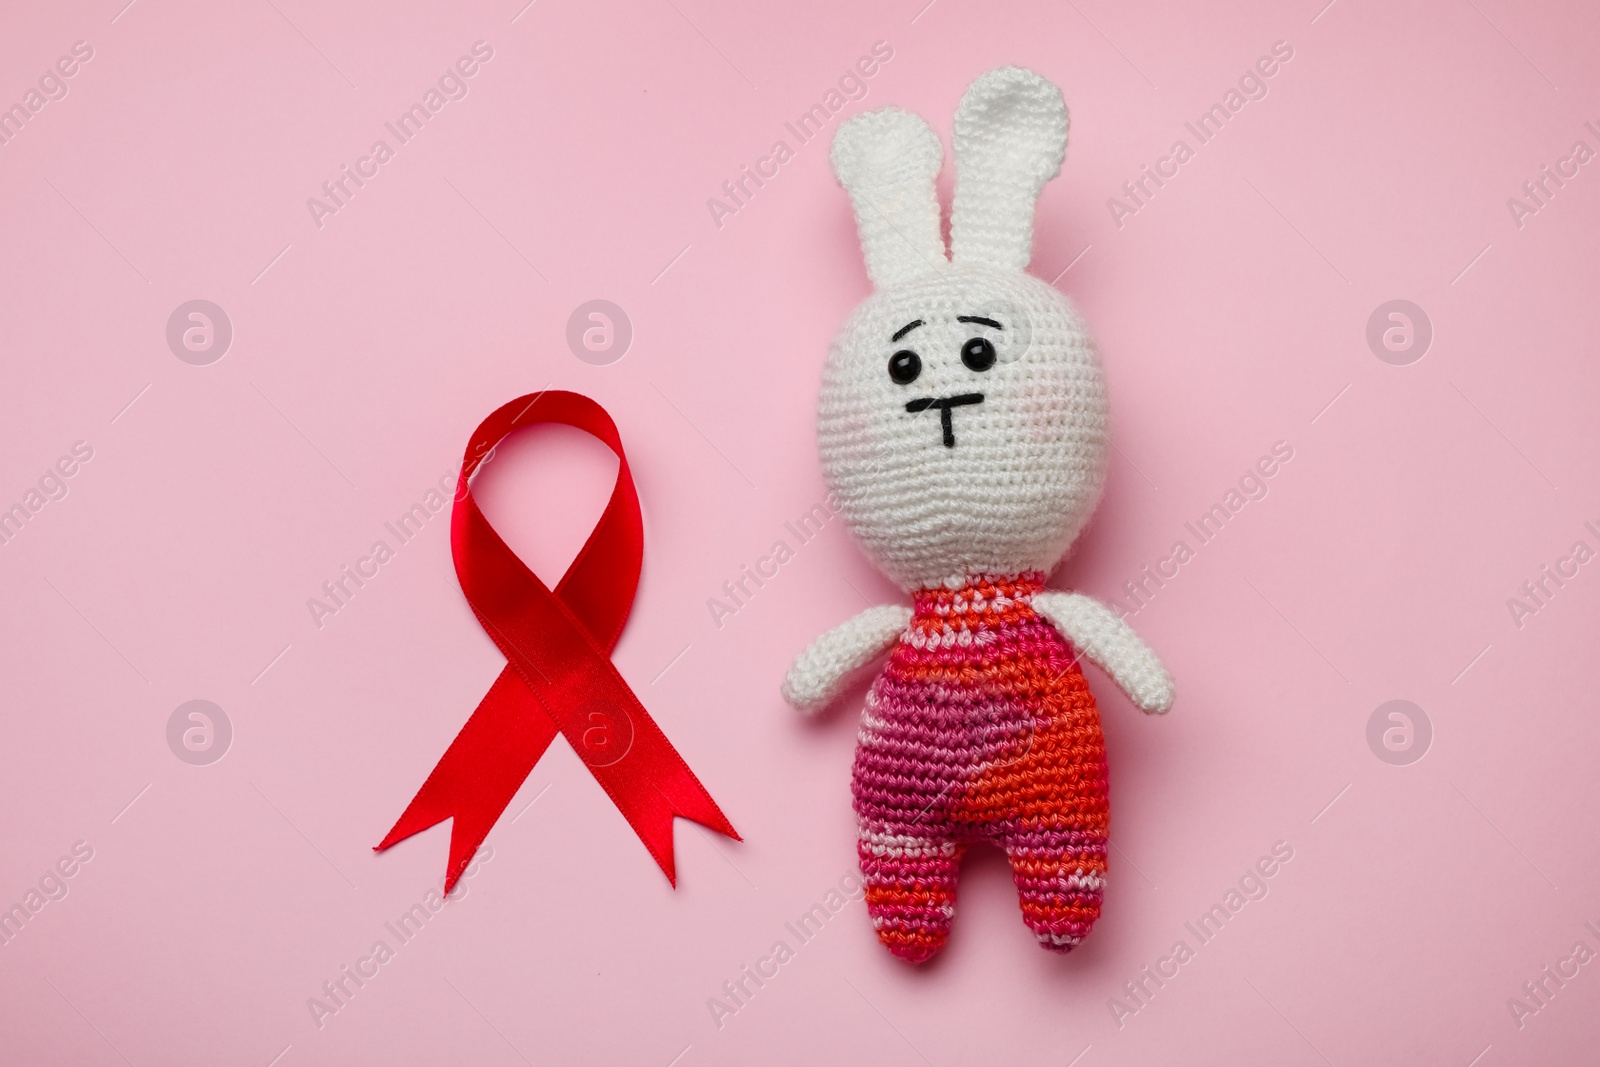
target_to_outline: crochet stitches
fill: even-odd
[[[825,371],[817,412],[820,461],[848,525],[879,569],[908,591],[980,574],[1051,570],[1088,520],[1101,491],[1106,452],[1105,390],[1099,366],[1087,337],[1064,298],[1041,280],[1022,274],[999,275],[970,265],[948,264],[941,270],[876,294],[845,324]],[[984,399],[949,410],[954,445],[945,446],[940,410],[907,411],[908,402],[975,395]],[[972,371],[959,358],[964,344],[979,337],[995,347],[996,362],[986,371]],[[923,366],[917,378],[903,385],[891,379],[889,361],[901,351],[916,352]],[[894,343],[892,333],[919,317],[925,323]],[[960,320],[980,317],[999,323],[999,328]]]
[[[1069,119],[1059,89],[1030,71],[1007,67],[979,77],[962,100],[955,121],[956,190],[951,225],[953,259],[945,259],[934,184],[942,161],[938,138],[921,118],[893,107],[859,116],[840,126],[832,149],[835,171],[854,204],[866,265],[877,290],[849,317],[828,354],[818,405],[818,456],[840,512],[871,560],[913,598],[914,608],[879,606],[824,634],[800,655],[784,683],[784,696],[800,710],[815,712],[837,697],[855,671],[890,651],[864,711],[853,779],[867,906],[881,941],[904,960],[924,962],[945,943],[953,916],[957,871],[964,850],[975,840],[997,843],[1010,856],[1026,923],[1045,947],[1066,952],[1082,940],[1099,914],[1104,888],[1107,822],[1105,757],[1096,705],[1077,662],[1079,654],[1100,666],[1147,712],[1165,712],[1174,699],[1171,678],[1147,646],[1113,612],[1088,597],[1043,589],[1044,582],[1084,527],[1100,495],[1106,462],[1106,400],[1099,362],[1075,310],[1055,288],[1027,274],[1035,200],[1062,162]]]
[[[1031,606],[1045,575],[1035,572],[1012,578],[979,578],[955,590],[939,587],[916,592],[913,617],[866,700],[852,782],[868,911],[882,942],[898,957],[920,964],[944,945],[954,915],[957,867],[968,843],[985,839],[1002,847],[1010,859],[1026,923],[1044,947],[1065,953],[1080,942],[1099,915],[1104,885],[1108,824],[1106,764],[1097,708],[1069,644]]]

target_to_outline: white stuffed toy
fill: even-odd
[[[1084,595],[1045,589],[1045,582],[1089,519],[1103,487],[1107,445],[1106,397],[1099,362],[1078,316],[1060,292],[1024,271],[1030,259],[1035,201],[1063,161],[1069,117],[1055,85],[1026,69],[1008,66],[982,75],[967,91],[955,115],[951,257],[946,257],[934,182],[943,162],[940,140],[922,118],[894,107],[863,114],[841,125],[833,142],[832,166],[853,202],[873,293],[847,320],[830,349],[821,387],[818,427],[820,461],[847,523],[872,561],[911,596],[913,606],[877,606],[823,635],[799,657],[782,685],[785,698],[802,711],[817,712],[838,697],[854,672],[894,649],[867,696],[852,777],[868,910],[882,943],[903,959],[921,963],[943,946],[951,927],[958,865],[968,843],[987,839],[1007,851],[1027,924],[1045,948],[1066,952],[1078,944],[1100,913],[1107,856],[1107,784],[1099,712],[1077,663],[1081,655],[1098,665],[1146,712],[1166,712],[1173,702],[1173,682],[1150,649],[1109,608]]]

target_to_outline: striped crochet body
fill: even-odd
[[[1044,574],[976,578],[955,591],[941,586],[915,592],[913,619],[867,696],[852,779],[867,907],[880,939],[897,957],[923,963],[945,944],[953,918],[959,863],[970,842],[989,841],[1004,849],[1012,867],[1025,922],[1045,948],[1065,953],[1080,943],[1100,914],[1107,854],[1108,806],[1104,745],[1096,706],[1070,645],[1031,605],[1033,594],[1043,588]]]

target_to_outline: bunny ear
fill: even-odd
[[[952,258],[957,262],[1023,270],[1031,258],[1034,207],[1043,183],[1058,175],[1066,147],[1068,116],[1062,93],[1053,83],[1022,67],[1006,67],[986,72],[971,85],[957,109],[954,127],[954,150],[957,172],[951,223]]]
[[[869,278],[880,288],[930,272],[946,262],[934,183],[942,164],[942,145],[928,124],[915,114],[892,107],[857,115],[839,127],[833,141],[831,159],[836,176],[853,200]]]

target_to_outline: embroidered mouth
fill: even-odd
[[[920,398],[907,402],[905,406],[907,412],[914,414],[937,408],[940,413],[942,440],[945,447],[953,448],[956,442],[953,430],[952,410],[956,407],[983,403],[984,393],[967,393],[941,398]]]

